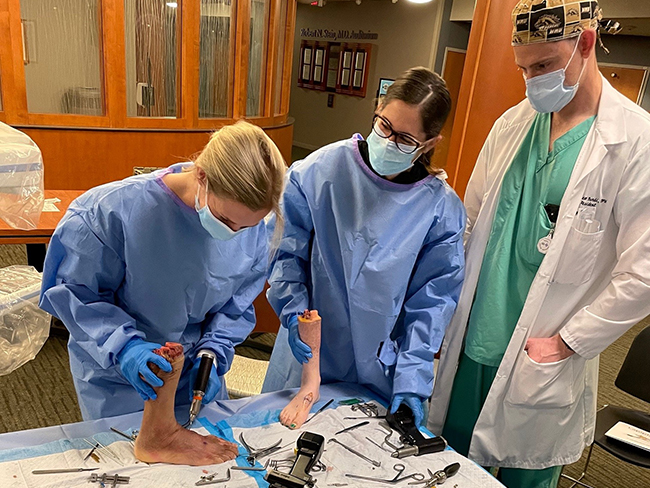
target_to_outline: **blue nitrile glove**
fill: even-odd
[[[172,372],[172,365],[164,358],[154,353],[153,350],[161,347],[160,344],[148,342],[138,337],[134,337],[128,342],[117,355],[117,360],[121,373],[124,377],[137,391],[144,401],[155,400],[157,396],[152,387],[161,387],[163,382],[149,367],[148,363],[150,362],[156,365],[164,372]]]
[[[423,399],[418,395],[411,393],[407,393],[395,395],[392,401],[390,413],[394,414],[402,403],[404,403],[412,410],[416,426],[421,426],[424,419]]]
[[[218,375],[215,362],[213,362],[205,394],[202,400],[202,404],[204,405],[212,402],[222,387],[221,380]],[[201,357],[198,357],[195,361],[190,372],[190,404],[193,399],[193,389],[201,362]]]
[[[297,361],[301,364],[307,363],[312,356],[312,350],[308,345],[301,341],[298,326],[298,315],[294,315],[288,319],[288,341],[292,352]]]

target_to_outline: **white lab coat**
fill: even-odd
[[[481,465],[533,469],[573,463],[579,459],[585,446],[593,442],[596,408],[598,355],[632,326],[650,314],[650,115],[619,93],[603,78],[603,90],[597,118],[585,141],[562,201],[552,244],[532,284],[522,312],[473,432],[469,457]],[[525,100],[504,114],[495,124],[482,150],[468,186],[465,201],[468,217],[466,240],[466,276],[458,307],[447,331],[441,350],[441,359],[431,405],[428,426],[434,433],[441,434],[446,416],[453,382],[462,348],[469,315],[504,176],[532,123],[536,113]],[[558,332],[576,353],[563,361],[541,365],[533,362],[524,350],[528,337],[551,337]],[[585,234],[575,228],[577,212],[581,206],[596,206],[595,218],[601,222],[601,231]]]

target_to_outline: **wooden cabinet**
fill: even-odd
[[[620,65],[612,64],[600,63],[599,68],[601,72],[614,88],[634,102],[640,104],[645,93],[649,72],[648,68],[641,67]]]
[[[286,123],[288,116],[292,60],[297,0],[179,0],[175,2],[152,0],[70,0],[67,8],[60,8],[55,0],[0,0],[0,121],[17,126],[52,126],[72,128],[149,129],[215,129],[243,118],[266,128]],[[87,16],[78,15],[87,3]]]

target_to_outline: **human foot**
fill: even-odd
[[[234,459],[238,454],[238,449],[236,445],[212,435],[204,436],[192,431],[185,429],[177,423],[173,432],[167,434],[163,437],[157,436],[154,442],[142,441],[138,444],[144,431],[139,433],[136,443],[135,454],[139,460],[149,463],[165,463],[183,465],[202,466],[222,463]]]
[[[193,465],[207,465],[221,463],[235,458],[239,452],[236,445],[214,436],[204,436],[185,429],[177,423],[174,414],[174,400],[184,361],[183,349],[180,344],[167,342],[166,345],[154,351],[169,361],[173,370],[169,373],[162,372],[156,366],[151,365],[152,371],[164,381],[163,387],[155,388],[157,399],[145,402],[142,425],[135,443],[135,455],[139,460],[149,463],[163,463]]]
[[[301,340],[311,348],[313,356],[308,362],[303,365],[301,387],[298,393],[280,414],[280,420],[282,424],[292,429],[300,428],[306,420],[313,405],[319,399],[320,377],[320,354],[321,332],[321,318],[316,310],[307,310],[298,318],[299,324],[299,332]]]

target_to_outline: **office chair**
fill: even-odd
[[[571,488],[577,485],[589,488],[593,488],[593,486],[581,482],[586,475],[594,445],[596,445],[625,462],[646,468],[650,468],[650,452],[604,436],[608,430],[621,421],[650,432],[650,414],[646,412],[609,405],[606,405],[597,412],[594,442],[590,447],[584,470],[577,480],[562,473],[562,477],[573,482]],[[617,388],[645,402],[650,403],[650,382],[648,378],[650,367],[650,326],[642,330],[634,340],[615,381]]]

